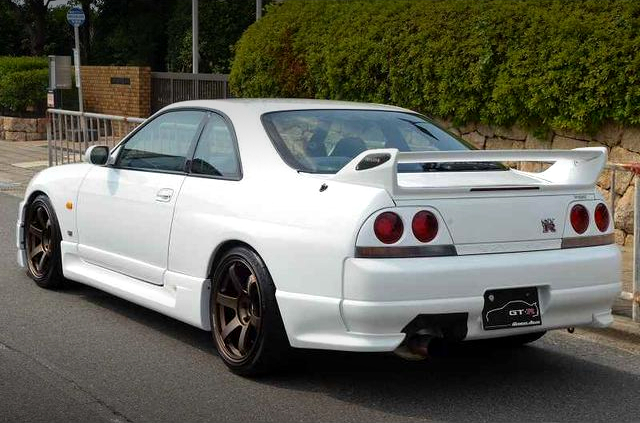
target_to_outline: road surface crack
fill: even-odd
[[[116,423],[134,423],[128,417],[104,401],[94,394],[88,389],[84,387],[51,364],[16,348],[7,344],[6,342],[0,341],[0,350],[7,350],[17,354],[33,362],[47,370],[70,385],[72,388],[81,392],[87,396],[94,402],[105,409],[114,417],[110,420]]]

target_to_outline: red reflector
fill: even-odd
[[[570,218],[571,224],[573,228],[576,233],[580,234],[584,233],[587,229],[589,224],[589,217],[587,209],[581,204],[577,204],[572,207],[570,214]]]
[[[413,233],[418,240],[424,243],[432,241],[436,236],[438,232],[438,221],[435,215],[428,211],[424,211],[417,212],[412,221],[412,229]]]
[[[374,223],[374,231],[377,238],[382,242],[386,244],[392,244],[398,241],[401,237],[404,231],[402,220],[396,213],[390,212],[385,212],[378,215]]]
[[[599,203],[595,209],[594,217],[596,225],[601,232],[605,232],[608,229],[610,221],[610,215],[607,208],[605,204]]]

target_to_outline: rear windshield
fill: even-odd
[[[402,152],[419,151],[446,151],[475,149],[472,145],[455,137],[426,118],[415,114],[391,111],[359,110],[346,110],[310,110],[273,112],[263,115],[262,121],[278,152],[290,166],[300,171],[312,173],[335,173],[363,151],[382,148],[395,148]],[[502,170],[503,166],[497,163],[467,163],[441,163],[399,164],[398,172]]]

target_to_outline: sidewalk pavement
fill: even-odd
[[[0,192],[20,197],[22,197],[29,181],[38,172],[48,166],[48,156],[47,141],[9,142],[0,140]]]

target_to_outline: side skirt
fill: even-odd
[[[62,260],[64,277],[88,285],[186,323],[205,330],[210,330],[210,324],[208,314],[210,283],[209,279],[201,279],[174,272],[166,271],[164,275],[164,284],[160,286],[142,281],[85,261],[77,255],[77,247],[75,243],[62,242]]]

